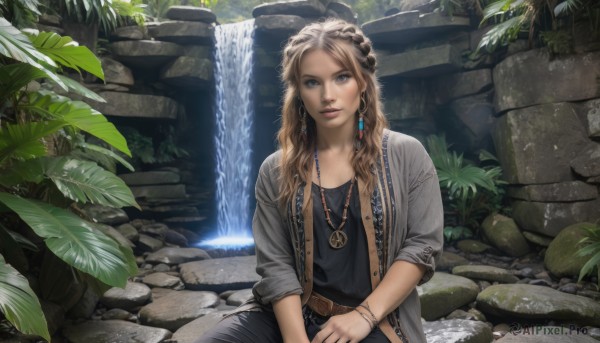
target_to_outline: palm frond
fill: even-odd
[[[501,23],[496,25],[486,32],[477,46],[476,53],[485,48],[488,51],[492,51],[500,44],[506,43],[515,39],[523,26],[526,23],[527,17],[523,14],[509,19]]]
[[[8,158],[23,159],[23,160],[42,156],[46,155],[46,149],[41,139],[54,133],[66,124],[62,121],[50,121],[48,122],[31,122],[19,125],[9,124],[2,128],[0,139],[0,164]]]
[[[580,8],[583,4],[581,0],[565,0],[555,6],[554,11],[555,16],[558,16],[564,13],[570,12],[571,13],[575,12],[576,10]]]

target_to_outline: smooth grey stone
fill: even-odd
[[[150,254],[146,257],[146,261],[152,263],[163,263],[169,265],[176,265],[188,262],[204,260],[211,259],[207,252],[201,249],[197,248],[176,248],[166,247]]]
[[[417,287],[421,304],[421,316],[427,320],[433,320],[442,317],[463,306],[475,300],[479,291],[479,288],[476,283],[467,278],[440,272],[436,272],[428,282],[422,285]]]
[[[424,331],[427,338],[427,343],[489,343],[493,340],[491,328],[487,324],[478,321],[457,319],[450,320],[444,320],[424,323]]]
[[[319,17],[325,13],[326,9],[320,2],[316,1],[296,0],[290,1],[281,1],[268,3],[264,3],[255,7],[252,12],[252,16],[255,18],[268,15],[295,15],[303,17]]]
[[[156,95],[138,94],[109,91],[103,91],[98,94],[105,99],[107,103],[96,102],[92,100],[84,100],[89,104],[103,114],[109,116],[146,118],[169,119],[176,119],[178,114],[179,106],[176,101],[168,97]],[[120,224],[129,220],[124,220],[114,224]],[[146,194],[141,194],[138,196],[143,196]]]
[[[260,280],[260,276],[256,272],[256,256],[245,256],[241,257],[233,257],[213,259],[186,263],[180,265],[180,269],[181,277],[187,289],[214,291],[218,293],[227,290],[235,290],[251,288],[254,284]]]
[[[136,242],[139,238],[139,233],[137,229],[130,224],[128,223],[118,225],[115,229],[119,232],[126,238],[130,241],[132,242]]]
[[[150,299],[151,291],[147,285],[140,283],[128,282],[124,289],[115,287],[111,288],[102,295],[100,302],[108,308],[119,308],[127,310],[132,310],[145,304]]]
[[[121,63],[111,58],[107,57],[103,57],[100,59],[104,75],[104,81],[107,83],[111,83],[125,86],[129,87],[134,85],[134,78],[131,70],[127,67]]]
[[[116,320],[107,320],[105,321],[87,321],[78,325],[68,326],[63,329],[64,336],[72,343],[128,343],[135,342],[154,343],[158,343],[171,337],[172,333],[164,329],[144,326],[126,321]]]
[[[140,234],[138,242],[136,244],[136,248],[141,251],[146,252],[151,252],[156,251],[163,247],[164,243],[161,241],[150,236],[144,234]],[[149,267],[152,268],[152,266]]]
[[[164,21],[150,29],[150,35],[155,39],[159,41],[164,41],[182,44],[211,44],[214,36],[214,30],[212,25],[203,22],[181,21]]]
[[[169,288],[176,290],[183,290],[184,286],[180,278],[163,273],[159,272],[151,274],[144,277],[142,281],[145,284],[151,287]]]
[[[453,267],[452,274],[466,277],[471,279],[475,279],[484,280],[492,282],[509,283],[516,283],[519,279],[513,275],[511,271],[504,269],[491,266],[483,265],[462,265],[462,266]]]
[[[169,61],[183,54],[183,49],[180,45],[170,42],[155,40],[140,40],[130,41],[120,41],[111,43],[109,47],[113,54],[113,58],[135,68],[154,68],[165,64]]]
[[[199,21],[207,23],[214,23],[216,20],[216,16],[210,9],[201,7],[191,6],[170,6],[166,13],[166,18],[173,20],[190,21]]]

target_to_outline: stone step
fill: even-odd
[[[404,52],[402,53],[389,55],[381,57],[379,63],[379,76],[382,78],[395,76],[396,77],[429,77],[456,71],[462,67],[462,61],[460,52],[458,47],[453,44],[448,43],[442,45]]]
[[[176,119],[178,114],[179,104],[171,98],[157,95],[137,94],[119,92],[105,91],[98,94],[106,100],[106,103],[97,102],[87,99],[83,99],[91,106],[102,114],[110,116],[147,118],[168,119]]]
[[[171,62],[163,68],[160,74],[160,79],[166,83],[175,86],[193,90],[208,89],[212,86],[213,76],[213,65],[210,59],[206,58],[202,59],[188,56],[181,56]]]
[[[183,55],[184,50],[181,46],[171,42],[160,41],[156,40],[139,40],[135,41],[130,40],[111,43],[109,47],[113,54],[113,58],[136,68],[154,68],[163,65],[177,57]]]
[[[199,44],[208,45],[212,43],[214,35],[214,29],[212,25],[202,22],[180,21],[166,21],[149,28],[150,35],[158,41],[186,44]]]

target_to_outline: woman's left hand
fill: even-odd
[[[372,330],[370,324],[360,314],[355,311],[342,315],[333,316],[326,322],[322,325],[321,329],[311,342],[312,343],[331,343],[335,342],[342,343],[357,343],[367,337]]]

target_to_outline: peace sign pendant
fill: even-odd
[[[329,238],[329,243],[331,247],[335,249],[339,249],[345,246],[348,240],[347,236],[343,231],[339,230],[334,230],[331,234]]]

